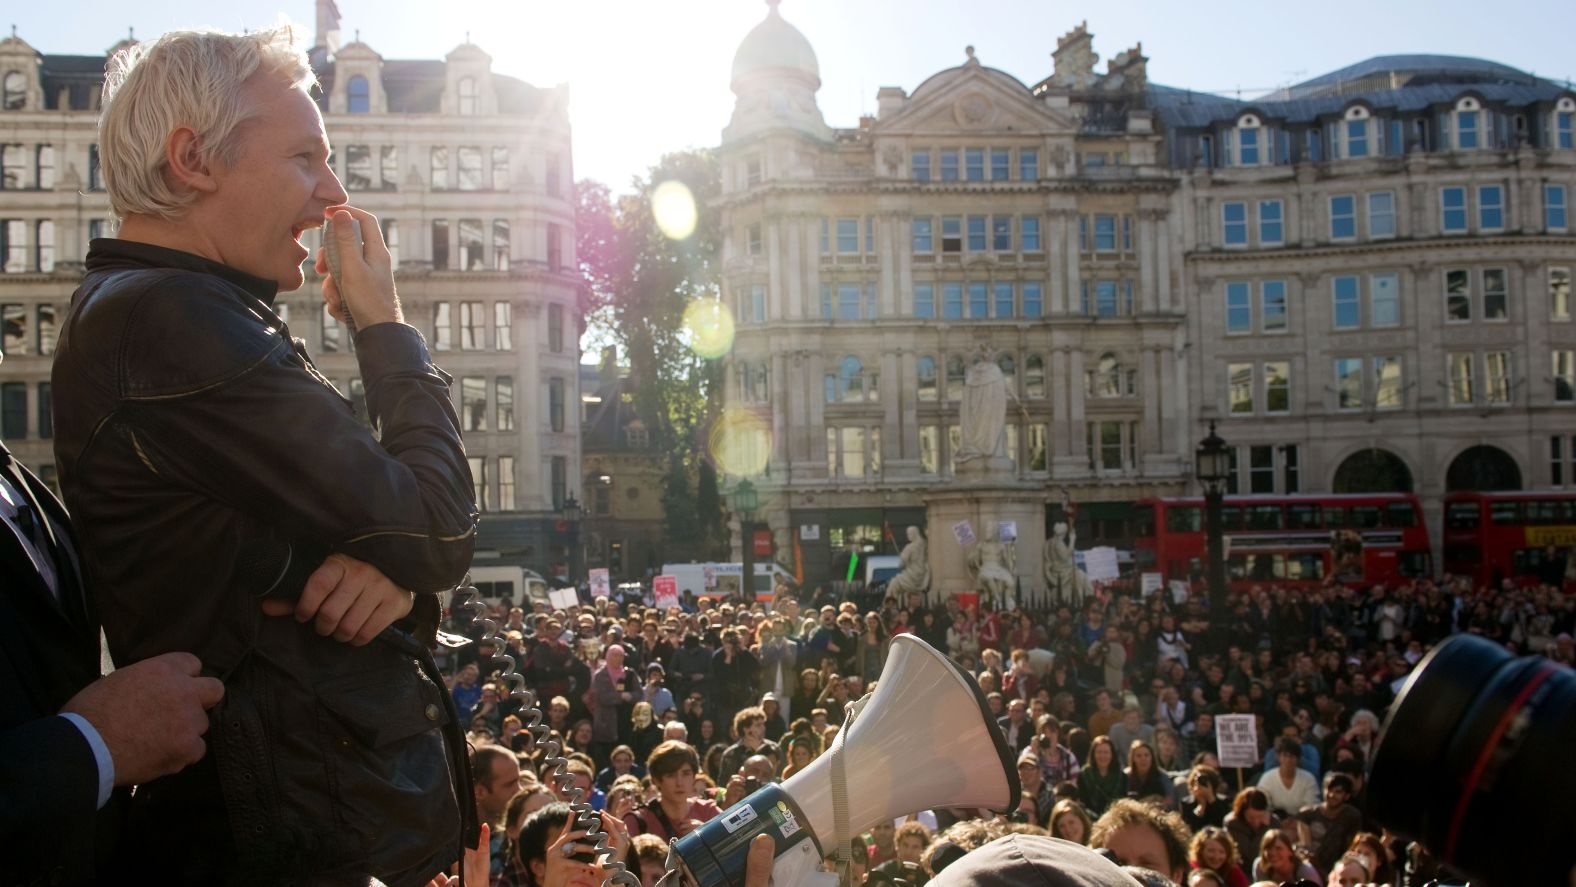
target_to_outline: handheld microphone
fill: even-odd
[[[345,323],[352,340],[355,336],[357,328],[343,284],[337,231],[333,215],[326,219],[323,230],[326,262],[340,295],[342,307],[345,315]],[[364,246],[359,220],[351,215],[350,222],[351,230],[353,234],[357,252],[361,252]]]

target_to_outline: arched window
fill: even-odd
[[[1031,354],[1026,358],[1025,373],[1025,395],[1030,398],[1042,398],[1046,395],[1044,357],[1038,354]]]
[[[929,356],[921,356],[916,361],[916,367],[918,398],[922,401],[936,401],[938,397],[938,390],[937,367],[935,359]]]
[[[26,78],[20,71],[9,71],[3,77],[3,95],[0,95],[0,107],[7,111],[18,110],[23,110],[26,102]]]
[[[857,357],[847,356],[841,362],[837,373],[826,375],[826,403],[851,403],[863,401],[867,396],[866,376],[863,372],[862,364]],[[873,398],[874,388],[874,378],[870,377],[869,391]]]
[[[966,375],[966,364],[962,356],[955,355],[948,357],[946,382],[948,400],[961,400],[964,388]]]
[[[358,74],[351,77],[347,83],[347,108],[350,113],[370,113],[370,86],[366,77]]]
[[[1341,158],[1360,158],[1370,156],[1372,140],[1371,133],[1371,116],[1368,108],[1359,104],[1346,109],[1338,140]]]
[[[476,80],[472,77],[462,77],[458,83],[459,107],[459,114],[463,116],[473,116],[478,114],[478,94]]]
[[[1007,385],[1007,390],[1016,393],[1016,362],[1013,354],[1009,352],[1003,352],[998,357],[998,366],[1003,374]]]
[[[1457,150],[1476,150],[1485,144],[1486,125],[1488,112],[1483,109],[1480,102],[1472,96],[1464,96],[1457,103],[1454,111],[1450,116],[1454,131],[1453,147]]]
[[[1270,146],[1263,144],[1269,132],[1262,127],[1260,119],[1252,114],[1245,114],[1238,120],[1235,132],[1235,146],[1234,157],[1227,157],[1234,165],[1247,166],[1257,166],[1264,162]]]

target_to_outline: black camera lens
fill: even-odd
[[[1514,658],[1499,645],[1472,635],[1458,635],[1440,644],[1421,661],[1392,705],[1373,761],[1367,806],[1374,817],[1393,831],[1420,841],[1438,860],[1490,885],[1571,884],[1576,851],[1567,816],[1550,815],[1550,804],[1576,796],[1576,767],[1571,766],[1570,753],[1576,746],[1576,671],[1542,657]],[[1529,852],[1506,852],[1516,846]]]

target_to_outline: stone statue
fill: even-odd
[[[1076,534],[1065,521],[1057,521],[1043,547],[1043,575],[1047,591],[1056,604],[1067,604],[1076,608],[1091,595],[1092,587],[1086,574],[1076,568],[1075,559]]]
[[[900,572],[889,581],[886,592],[896,596],[901,605],[907,592],[917,592],[923,595],[928,595],[931,582],[931,578],[927,555],[927,545],[918,528],[910,525],[907,529],[908,542],[902,550],[900,556]]]
[[[975,586],[983,596],[988,596],[993,602],[997,613],[1014,607],[1014,591],[1016,580],[1009,566],[1006,546],[998,539],[998,532],[992,532],[989,537],[977,544],[968,559],[968,566],[974,577]]]
[[[983,343],[973,354],[965,379],[965,388],[962,399],[960,420],[961,442],[956,461],[961,464],[978,459],[993,459],[1006,458],[1004,432],[1008,391],[1004,375]]]

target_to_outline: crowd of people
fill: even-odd
[[[849,705],[879,679],[893,635],[911,632],[946,653],[975,677],[1016,761],[1023,794],[1014,811],[922,810],[862,835],[857,880],[921,883],[968,850],[1012,830],[1065,838],[1189,885],[1423,883],[1438,873],[1421,848],[1386,832],[1363,812],[1367,779],[1384,712],[1428,648],[1453,633],[1470,632],[1571,665],[1576,601],[1549,587],[1476,589],[1466,583],[1421,581],[1393,589],[1257,587],[1232,595],[1212,612],[1204,600],[1100,594],[1050,610],[997,612],[959,596],[932,607],[918,594],[887,598],[870,611],[817,590],[803,597],[781,586],[770,603],[701,599],[667,610],[600,599],[566,611],[497,603],[498,643],[469,626],[477,642],[451,657],[452,694],[475,747],[513,758],[504,791],[480,816],[495,824],[494,883],[559,887],[539,864],[543,847],[566,832],[568,785],[580,788],[648,885],[661,873],[668,839],[686,834],[767,782],[788,779],[829,747]],[[567,758],[568,782],[553,778],[546,743],[530,741],[528,713],[497,674],[494,652],[508,653],[539,700],[543,728]],[[1254,768],[1221,767],[1216,757],[1215,718],[1253,714],[1263,761]],[[492,773],[477,770],[478,798]]]

